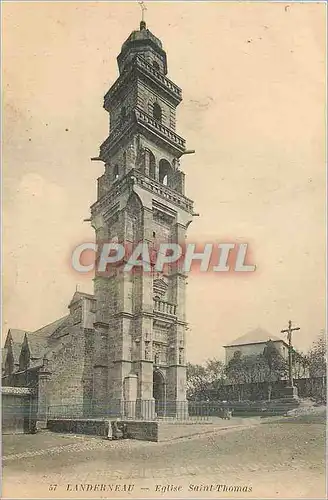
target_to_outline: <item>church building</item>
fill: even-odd
[[[84,415],[92,409],[93,414],[106,412],[139,418],[152,418],[166,414],[176,416],[187,413],[186,386],[186,328],[185,305],[186,275],[178,262],[163,273],[149,272],[123,272],[123,262],[108,273],[94,272],[94,296],[76,291],[70,303],[68,315],[33,333],[9,329],[4,351],[3,384],[34,387],[38,395],[39,420],[44,419],[47,412],[60,416],[63,407],[67,416],[68,408],[77,409]],[[104,162],[104,173],[98,180],[97,201],[92,205],[90,219],[98,246],[107,241],[117,241],[132,245],[140,241],[154,246],[158,243],[184,243],[187,229],[193,218],[193,202],[185,196],[185,176],[180,167],[180,157],[188,152],[185,141],[176,131],[176,109],[182,99],[181,89],[167,77],[167,57],[160,40],[147,29],[145,21],[141,21],[139,30],[133,31],[124,43],[117,58],[119,75],[105,96],[104,107],[110,117],[109,135],[100,148],[99,156],[93,160]]]

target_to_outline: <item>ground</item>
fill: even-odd
[[[233,425],[215,428],[210,432],[158,443],[134,441],[109,441],[95,437],[61,435],[49,433],[33,435],[4,436],[3,441],[3,498],[109,498],[114,496],[124,498],[130,497],[193,498],[325,498],[325,414],[322,410],[316,414],[288,417],[277,420],[266,420],[260,424],[252,419],[237,427]],[[123,485],[134,485],[133,490],[129,492],[98,491],[102,488],[123,488]],[[170,486],[176,491],[159,491],[161,487]],[[212,484],[212,491],[204,491],[204,485],[209,489]],[[218,493],[215,485],[222,485]],[[226,488],[240,491],[229,492]]]

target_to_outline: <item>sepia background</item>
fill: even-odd
[[[168,56],[169,77],[182,88],[184,99],[177,112],[177,133],[187,139],[187,148],[196,150],[196,154],[182,157],[181,166],[186,174],[186,195],[195,201],[195,211],[200,213],[189,228],[189,241],[247,241],[252,249],[251,261],[258,266],[255,273],[235,274],[190,274],[187,296],[187,311],[190,328],[187,341],[188,360],[199,363],[210,357],[222,357],[224,344],[258,326],[276,335],[291,320],[302,328],[295,336],[296,348],[306,349],[325,326],[325,4],[147,2],[146,25],[163,43]],[[89,218],[89,206],[96,201],[96,180],[103,171],[102,163],[90,162],[108,133],[108,115],[102,108],[104,95],[117,77],[116,57],[124,40],[139,25],[140,9],[136,2],[120,3],[92,2],[3,3],[3,229],[4,233],[3,338],[9,327],[34,330],[66,314],[68,304],[78,283],[79,290],[92,293],[92,279],[73,272],[69,264],[71,250],[80,242],[93,240],[93,229],[82,219]]]

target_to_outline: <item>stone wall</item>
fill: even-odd
[[[153,441],[158,442],[158,422],[146,421],[133,421],[127,420],[122,422],[127,425],[127,434],[130,439],[142,440],[147,441]]]
[[[33,427],[33,421],[36,422],[36,408],[34,404],[34,395],[30,388],[14,387],[2,387],[2,434],[19,434],[30,431]]]
[[[107,437],[109,432],[109,426],[111,425],[111,421],[107,420],[85,419],[52,419],[48,421],[48,428],[50,431],[63,433],[67,432],[77,434],[97,435],[100,436]],[[128,420],[126,421],[120,421],[119,424],[123,424],[127,426],[127,438],[132,439],[158,442],[158,423],[151,421],[134,421]]]
[[[110,422],[105,420],[85,419],[52,419],[47,421],[47,427],[50,431],[64,433],[95,435],[107,437]]]
[[[85,337],[83,328],[79,325],[67,326],[61,333],[63,335],[55,341],[52,345],[51,359],[49,361],[49,370],[51,374],[48,384],[47,392],[48,398],[47,404],[52,406],[55,405],[83,405],[84,381],[83,383],[84,367]]]

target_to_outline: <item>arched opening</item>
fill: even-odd
[[[149,177],[153,178],[154,180],[156,177],[156,160],[154,154],[150,151],[148,152],[149,156]]]
[[[158,121],[161,122],[162,120],[162,110],[160,106],[156,101],[153,106],[153,118]]]
[[[158,369],[153,372],[153,396],[155,400],[155,413],[159,416],[164,416],[165,414],[166,395],[165,394],[165,383],[164,378],[162,374]]]
[[[152,64],[154,68],[158,71],[160,71],[160,67],[157,61],[153,61]]]
[[[164,185],[170,187],[172,183],[172,169],[171,165],[167,160],[163,159],[159,161],[159,182]]]

